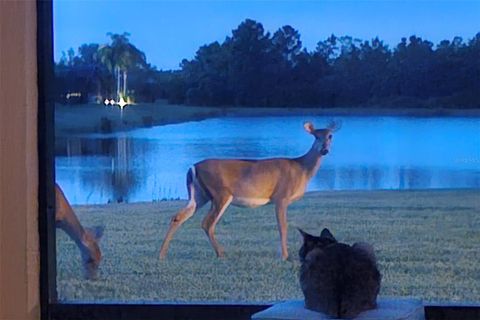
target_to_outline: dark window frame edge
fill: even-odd
[[[36,7],[37,26],[36,30],[37,42],[37,80],[38,96],[37,119],[38,175],[38,208],[39,212],[38,221],[40,252],[40,314],[42,320],[51,319],[50,306],[57,301],[56,278],[55,196],[54,189],[55,174],[54,165],[54,122],[53,93],[54,88],[53,39],[53,11],[52,0],[36,0]]]

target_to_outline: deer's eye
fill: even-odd
[[[328,139],[331,140],[333,136],[331,134],[330,136],[329,134]]]

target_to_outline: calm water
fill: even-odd
[[[259,158],[283,156],[295,157],[307,152],[313,142],[313,138],[303,130],[303,122],[310,119],[319,128],[326,124],[330,118],[316,117],[263,117],[259,118],[225,118],[140,129],[131,132],[102,135],[96,134],[65,138],[57,137],[56,154],[56,178],[73,204],[148,201],[166,199],[186,198],[185,173],[192,164],[206,158]],[[326,156],[318,173],[309,184],[308,190],[409,189],[442,188],[480,188],[480,119],[462,118],[353,117],[336,117],[343,122],[342,129],[335,134],[330,154]]]

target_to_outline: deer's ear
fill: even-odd
[[[336,132],[341,129],[342,125],[342,122],[337,120],[338,121],[333,121],[333,120],[327,125],[327,129],[331,130],[332,132]]]
[[[103,235],[105,226],[97,226],[96,227],[90,228],[85,228],[88,233],[96,240],[99,240]]]
[[[315,129],[314,128],[313,124],[310,122],[305,122],[304,125],[305,130],[310,133],[313,133]]]

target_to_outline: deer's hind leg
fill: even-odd
[[[186,207],[185,207],[178,212],[172,217],[169,228],[165,237],[162,244],[160,251],[160,260],[166,257],[170,241],[172,240],[173,236],[179,227],[187,220],[194,215],[194,213],[210,200],[208,197],[198,184],[191,169],[190,169],[187,175],[187,185],[189,196],[189,201]]]
[[[227,208],[233,200],[233,196],[228,194],[224,194],[216,197],[212,199],[212,205],[210,210],[203,220],[202,223],[202,227],[206,233],[209,238],[210,242],[216,253],[217,257],[224,257],[224,249],[217,241],[214,234],[216,225],[217,224]]]

